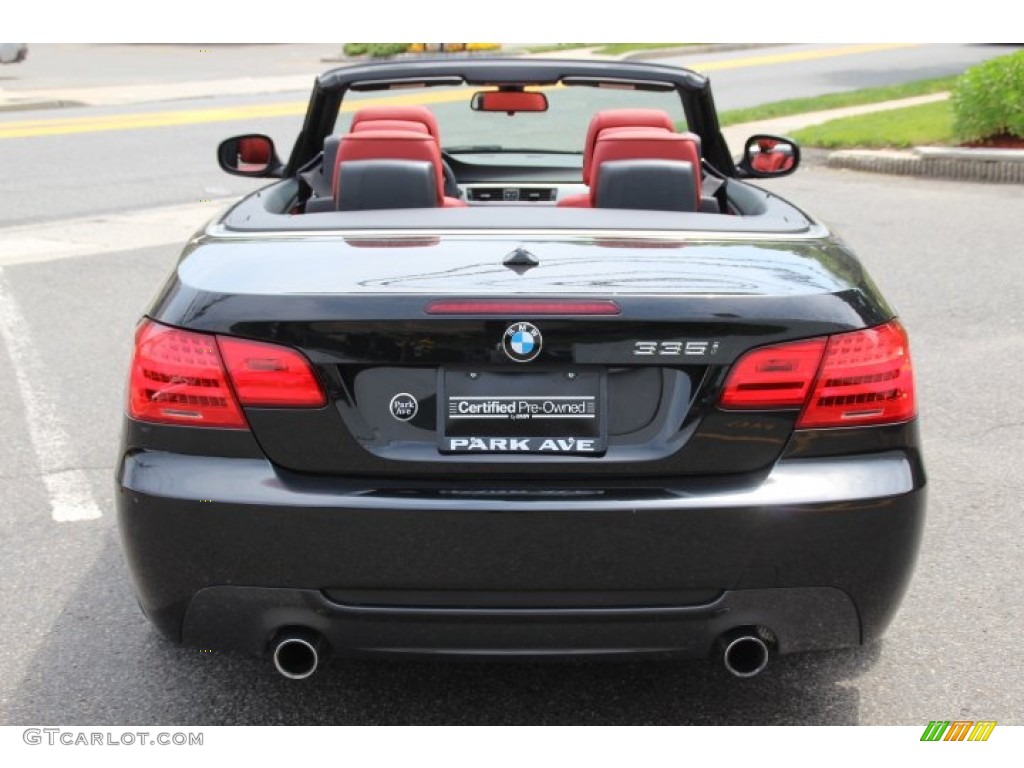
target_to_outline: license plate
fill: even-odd
[[[535,373],[503,372],[478,372],[447,370],[442,373],[439,422],[443,424],[439,450],[445,453],[498,453],[601,454],[606,448],[604,377],[598,371],[566,371]]]

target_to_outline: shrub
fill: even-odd
[[[958,136],[966,141],[976,141],[1003,134],[1024,138],[1024,50],[1012,54],[996,58],[970,68],[956,81],[951,96],[954,113],[954,129]]]
[[[346,43],[343,47],[343,53],[347,56],[359,56],[366,55],[369,50],[370,44],[366,43]]]
[[[374,43],[369,45],[369,56],[376,58],[385,58],[406,52],[409,46],[409,43]]]

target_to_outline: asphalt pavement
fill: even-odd
[[[134,322],[177,254],[175,245],[4,267],[0,281],[22,316],[38,388],[66,432],[103,517],[95,520],[55,524],[46,513],[47,501],[13,371],[20,362],[0,352],[0,390],[5,439],[0,447],[4,509],[0,574],[6,587],[0,632],[13,639],[0,649],[0,721],[8,723],[185,724],[297,723],[830,724],[920,724],[936,718],[996,719],[1000,724],[1024,723],[1018,608],[1024,601],[1022,478],[1019,458],[1024,452],[1019,361],[1023,353],[1024,262],[1014,258],[1019,240],[1015,217],[1024,203],[1024,189],[881,177],[813,168],[770,185],[829,220],[861,256],[909,329],[920,388],[924,444],[931,485],[929,517],[920,561],[905,603],[884,641],[865,649],[777,658],[765,674],[749,682],[731,679],[714,663],[609,663],[488,664],[337,662],[304,685],[282,680],[265,660],[210,654],[171,646],[156,636],[135,607],[112,516],[112,469],[123,380]]]
[[[288,75],[305,75],[310,77],[328,67],[321,60],[337,56],[341,50],[341,44],[127,44],[79,43],[71,44],[30,44],[28,58],[21,64],[4,67],[0,72],[0,90],[76,89],[113,86],[148,85],[160,96],[160,86],[187,81],[205,81],[251,77],[278,77]]]

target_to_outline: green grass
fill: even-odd
[[[854,91],[780,101],[749,108],[724,111],[719,114],[720,124],[725,126],[797,114],[898,99],[950,90],[957,78],[954,76],[934,79],[915,81],[898,85],[862,89]]]
[[[694,45],[693,43],[565,43],[563,44],[550,44],[527,48],[528,53],[541,53],[586,48],[594,48],[596,53],[602,55],[619,55],[631,52]]]
[[[525,48],[528,53],[543,53],[585,48],[592,48],[601,44],[597,43],[565,43],[561,44],[547,44]]]
[[[952,128],[953,120],[951,105],[946,101],[834,120],[794,132],[791,136],[802,145],[834,149],[854,147],[870,148],[899,147],[956,143]]]
[[[618,55],[638,51],[654,50],[668,48],[675,48],[696,45],[693,43],[615,43],[611,44],[607,44],[596,50],[596,54],[607,55]]]

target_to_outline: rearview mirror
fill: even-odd
[[[483,91],[474,93],[471,102],[471,107],[474,111],[493,112],[505,112],[510,115],[519,112],[546,112],[548,108],[548,102],[545,94],[535,91],[505,90],[497,91]]]
[[[220,144],[217,151],[218,161],[222,170],[230,174],[249,177],[275,177],[279,175],[282,165],[276,154],[273,142],[269,137],[261,134],[248,134],[227,139]]]
[[[739,167],[749,176],[759,178],[771,178],[785,176],[795,171],[800,161],[800,150],[795,141],[786,137],[763,134],[758,134],[749,138],[745,143],[744,154]]]

